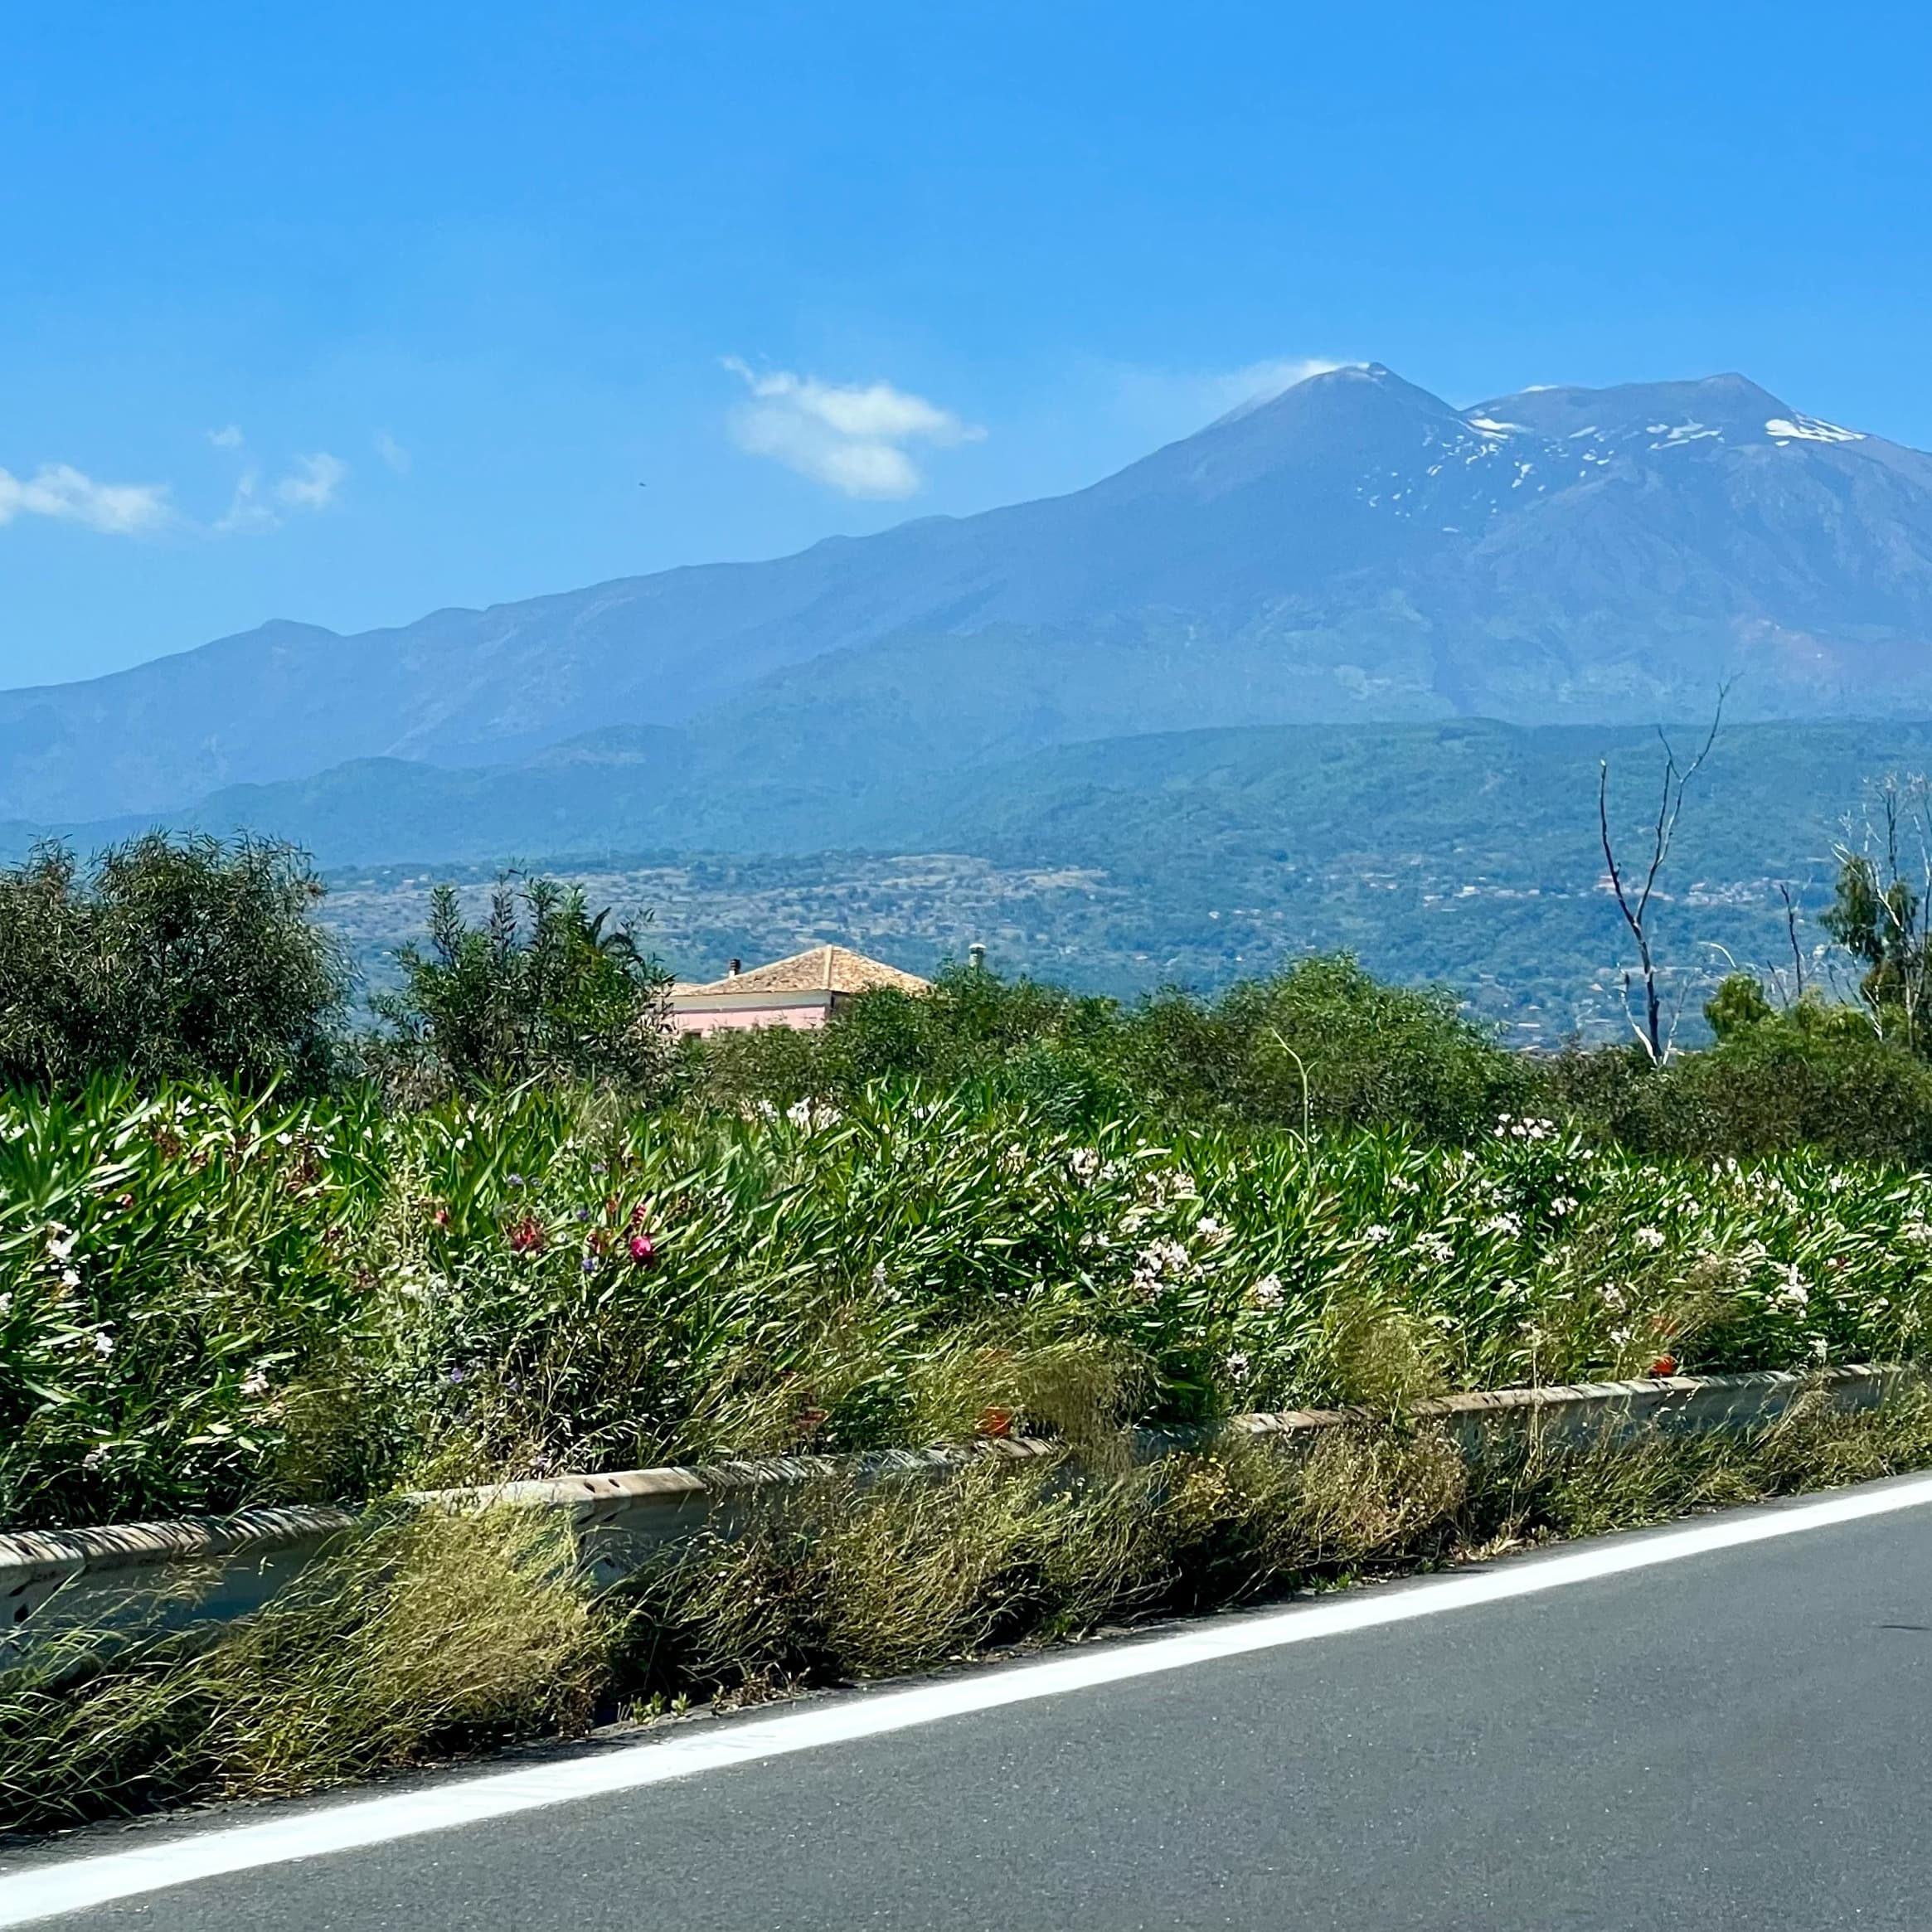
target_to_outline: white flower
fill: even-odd
[[[60,1279],[64,1288],[70,1289],[78,1289],[81,1281],[80,1272],[75,1268],[70,1267],[63,1270]]]
[[[1634,1231],[1633,1239],[1638,1246],[1654,1251],[1662,1249],[1665,1244],[1666,1238],[1663,1231],[1653,1226],[1643,1226]]]
[[[1617,1284],[1604,1284],[1600,1292],[1602,1299],[1605,1306],[1614,1311],[1620,1311],[1626,1306],[1624,1291]]]
[[[1225,1225],[1212,1216],[1202,1216],[1197,1221],[1197,1233],[1203,1239],[1211,1241],[1216,1241],[1225,1238],[1228,1231]]]
[[[1067,1158],[1070,1172],[1075,1179],[1083,1182],[1090,1182],[1099,1175],[1102,1166],[1101,1158],[1096,1149],[1082,1148],[1071,1150]]]
[[[259,1397],[266,1393],[269,1386],[268,1378],[263,1371],[257,1370],[250,1373],[240,1385],[240,1391],[245,1396]]]
[[[1236,1380],[1245,1380],[1250,1371],[1250,1358],[1244,1352],[1233,1351],[1225,1359],[1225,1366],[1228,1373]]]
[[[1362,1231],[1362,1240],[1369,1245],[1381,1245],[1390,1241],[1393,1236],[1393,1230],[1387,1224],[1371,1223],[1366,1226]]]
[[[1266,1308],[1279,1307],[1284,1299],[1284,1288],[1279,1276],[1272,1274],[1255,1283],[1249,1291],[1247,1299],[1252,1306]]]
[[[1520,1221],[1514,1214],[1506,1212],[1498,1214],[1480,1224],[1477,1231],[1479,1234],[1497,1235],[1509,1237],[1519,1236],[1522,1230]]]
[[[94,1339],[94,1346],[96,1352],[103,1357],[110,1357],[114,1352],[116,1345],[114,1338],[106,1330],[96,1331]]]
[[[1550,1205],[1551,1213],[1559,1217],[1565,1216],[1575,1211],[1580,1204],[1575,1197],[1565,1195],[1559,1195],[1552,1199]]]
[[[1150,1172],[1144,1182],[1149,1198],[1159,1204],[1171,1206],[1183,1201],[1198,1199],[1198,1190],[1192,1177],[1182,1169],[1172,1168]]]
[[[1425,1260],[1438,1265],[1447,1265],[1454,1260],[1455,1252],[1453,1240],[1444,1234],[1435,1232],[1420,1236],[1413,1245],[1413,1251]]]
[[[1152,1299],[1167,1280],[1183,1277],[1192,1266],[1192,1257],[1184,1245],[1174,1240],[1155,1240],[1137,1259],[1132,1281],[1133,1289],[1144,1299]]]
[[[78,1237],[71,1230],[59,1223],[51,1223],[46,1248],[50,1260],[65,1262],[72,1252]]]

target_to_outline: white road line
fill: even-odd
[[[1194,1628],[1164,1638],[1104,1645],[1032,1663],[656,1740],[551,1765],[499,1773],[396,1795],[360,1799],[269,1822],[199,1832],[149,1847],[46,1864],[0,1880],[0,1927],[11,1927],[202,1879],[469,1826],[499,1817],[651,1786],[706,1773],[1210,1662],[1516,1599],[1708,1554],[1932,1504],[1932,1475],[1902,1483],[1841,1492],[1807,1505],[1724,1517],[1639,1539],[1590,1546],[1567,1553],[1389,1590],[1373,1590]]]

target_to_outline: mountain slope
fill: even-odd
[[[715,747],[646,731],[610,731],[491,773],[386,761],[214,800],[196,817],[216,831],[243,822],[305,840],[339,876],[328,905],[372,973],[388,970],[388,949],[419,933],[430,881],[454,876],[475,899],[507,859],[586,878],[596,903],[656,908],[655,941],[679,970],[712,978],[730,957],[772,957],[833,939],[919,970],[983,939],[999,963],[1118,993],[1174,979],[1213,986],[1309,947],[1350,946],[1381,973],[1454,983],[1483,1011],[1546,1041],[1575,1023],[1608,1035],[1624,1029],[1619,973],[1628,939],[1601,882],[1595,808],[1598,758],[1611,760],[1613,822],[1640,847],[1658,767],[1654,737],[1636,726],[1522,727],[1459,720],[1424,724],[1222,729],[1054,746],[1022,757],[855,783],[835,764],[785,774],[742,758],[735,775]],[[1816,912],[1830,900],[1836,840],[1862,841],[1871,783],[1886,773],[1932,769],[1932,725],[1847,721],[1727,727],[1692,789],[1656,913],[1656,934],[1674,978],[1685,974],[1689,1011],[1731,960],[1763,968],[1789,963],[1781,881],[1799,900],[1803,944],[1817,944]]]
[[[546,745],[611,724],[677,724],[716,712],[754,687],[830,719],[832,688],[862,673],[868,649],[897,651],[907,682],[965,689],[1007,746],[1168,726],[1489,714],[1523,721],[1684,714],[1703,708],[1719,679],[1740,672],[1740,712],[1791,716],[1932,711],[1932,458],[1813,420],[1737,376],[1616,389],[1530,391],[1461,410],[1375,366],[1316,376],[1070,496],[824,543],[786,560],[686,569],[352,637],[283,623],[90,682],[0,693],[0,818],[80,818],[174,806],[225,784],[293,779],[353,758],[397,757],[454,765],[517,760]],[[1030,665],[1035,693],[1012,718],[974,642],[998,637],[1002,656]]]

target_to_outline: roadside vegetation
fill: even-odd
[[[988,1408],[1049,1434],[1097,1411],[1109,1423],[1199,1421],[1238,1410],[1357,1402],[1392,1412],[1441,1391],[1638,1374],[1920,1359],[1932,1348],[1932,1189],[1909,1172],[1796,1152],[1746,1162],[1657,1159],[1603,1147],[1537,1116],[1510,1116],[1464,1146],[1391,1129],[1151,1130],[1118,1119],[1065,1127],[1035,1104],[886,1089],[849,1101],[641,1113],[543,1088],[397,1114],[371,1096],[291,1103],[205,1087],[139,1091],[105,1083],[73,1099],[13,1100],[0,1115],[0,1516],[17,1527],[136,1519],[274,1502],[355,1501],[459,1470],[549,1473],[780,1450],[916,1444],[971,1433]]]
[[[816,1035],[774,1031],[674,1044],[643,934],[542,881],[506,884],[478,927],[445,895],[393,988],[360,1017],[299,853],[153,836],[84,866],[54,849],[0,876],[0,1530],[148,1519],[291,1502],[367,1506],[366,1525],[284,1599],[203,1649],[167,1643],[104,1663],[0,1676],[0,1817],[22,1826],[104,1808],[292,1789],[513,1736],[575,1732],[617,1713],[920,1665],[956,1655],[1923,1462],[1932,1419],[1917,1396],[1862,1420],[1802,1410],[1755,1444],[1663,1442],[1470,1470],[1414,1417],[1426,1396],[1527,1382],[1932,1358],[1932,966],[1915,893],[1890,870],[1847,859],[1829,930],[1858,975],[1852,1000],[1737,975],[1710,1002],[1711,1046],[1508,1052],[1446,993],[1381,985],[1346,957],[1302,959],[1207,1001],[1173,990],[1129,1006],[963,968],[924,994],[867,993]],[[850,1450],[1024,1432],[1054,1441],[1081,1468],[861,1495],[828,1485],[729,1544],[701,1545],[615,1595],[592,1598],[541,1527],[515,1516],[425,1519],[395,1499],[430,1486],[799,1449]],[[1214,1438],[1211,1424],[1238,1410],[1347,1405],[1363,1420],[1302,1460]],[[1138,1425],[1208,1425],[1200,1452],[1132,1474],[1113,1446]]]
[[[731,1033],[675,1049],[663,1023],[666,978],[629,926],[541,881],[505,886],[473,928],[445,894],[370,1027],[352,1026],[348,980],[314,921],[315,883],[286,848],[151,837],[81,867],[56,850],[0,878],[8,965],[0,1008],[0,1525],[46,1527],[289,1502],[357,1502],[459,1473],[580,1471],[793,1449],[912,1444],[971,1434],[986,1413],[1035,1432],[1207,1420],[1242,1409],[1352,1403],[1396,1415],[1428,1395],[1541,1381],[1925,1357],[1932,1342],[1932,1089],[1918,902],[1896,880],[1848,862],[1833,929],[1864,974],[1862,1003],[1833,1006],[1738,977],[1711,1004],[1715,1045],[1653,1062],[1638,1046],[1533,1056],[1505,1051],[1443,992],[1382,986],[1347,959],[1307,958],[1207,1002],[1174,991],[1130,1007],[966,968],[919,996],[882,990],[851,1002],[823,1032]]]
[[[701,1705],[724,1711],[812,1687],[939,1666],[1141,1621],[1400,1575],[1561,1537],[1653,1524],[1680,1514],[1918,1468],[1932,1461],[1932,1404],[1920,1392],[1871,1415],[1837,1415],[1807,1404],[1750,1439],[1661,1436],[1613,1449],[1527,1447],[1472,1468],[1439,1435],[1371,1424],[1328,1437],[1301,1459],[1235,1442],[1128,1474],[1070,1484],[1052,1467],[1002,1473],[988,1464],[951,1484],[855,1491],[829,1483],[765,1511],[733,1540],[698,1539],[616,1590],[595,1594],[570,1566],[566,1536],[543,1517],[503,1507],[464,1517],[375,1515],[266,1609],[201,1646],[178,1639],[82,1663],[83,1633],[66,1653],[0,1678],[0,1832],[37,1832],[163,1806],[274,1798],[532,1739],[580,1737],[600,1726],[663,1721]]]

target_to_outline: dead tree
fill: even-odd
[[[1729,685],[1721,687],[1709,731],[1696,755],[1682,766],[1666,733],[1659,727],[1657,734],[1665,755],[1658,812],[1652,831],[1651,848],[1639,886],[1633,873],[1627,876],[1616,856],[1608,813],[1609,760],[1599,760],[1599,818],[1601,845],[1613,892],[1636,948],[1643,1002],[1643,1020],[1630,1017],[1632,1024],[1653,1065],[1661,1065],[1667,1054],[1650,920],[1651,904],[1658,881],[1672,847],[1687,787],[1706,759],[1717,737]],[[1627,970],[1624,978],[1627,1012],[1631,978]]]
[[[1790,1003],[1796,1004],[1803,1002],[1805,989],[1805,971],[1803,956],[1799,937],[1797,910],[1789,883],[1780,882],[1779,887],[1784,907],[1789,941],[1793,959],[1794,988]]]

